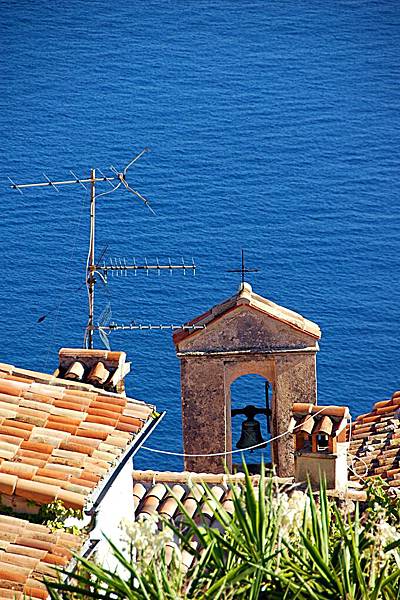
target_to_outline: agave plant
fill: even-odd
[[[382,519],[373,524],[363,523],[360,517],[358,504],[353,515],[339,510],[335,503],[329,502],[324,481],[321,481],[317,502],[309,487],[309,503],[310,518],[305,520],[299,532],[300,536],[297,544],[287,538],[284,542],[286,549],[284,559],[281,563],[282,567],[278,575],[288,591],[287,596],[301,599],[330,600],[361,600],[396,599],[400,598],[400,556],[398,550],[400,542],[394,529],[390,530],[393,535],[389,539],[383,534]]]
[[[168,528],[175,538],[177,551],[168,564],[165,550],[156,553],[150,561],[146,553],[141,556],[144,547],[142,543],[123,551],[110,542],[110,549],[125,572],[124,577],[84,558],[76,557],[79,567],[70,582],[47,582],[49,593],[52,600],[87,598],[165,599],[236,598],[254,599],[259,597],[265,578],[265,571],[274,571],[279,553],[280,519],[279,508],[274,501],[276,486],[272,478],[266,479],[263,468],[258,487],[254,487],[247,470],[243,488],[231,487],[232,493],[233,515],[227,512],[209,488],[205,485],[207,500],[216,518],[218,527],[209,527],[206,522],[199,521],[188,513],[182,503],[177,499],[182,519],[179,527],[168,521],[161,523],[164,530]],[[193,560],[193,566],[187,571],[183,570],[179,559],[182,552],[188,553]],[[157,544],[152,538],[145,546],[154,548]],[[279,587],[281,581],[275,580]]]
[[[277,488],[272,476],[266,479],[264,468],[261,469],[259,485],[255,487],[244,464],[245,478],[243,487],[231,486],[233,513],[226,511],[221,504],[213,495],[211,490],[206,485],[207,497],[218,526],[211,527],[204,523],[199,523],[186,512],[184,505],[179,502],[180,509],[184,517],[184,526],[178,528],[170,523],[180,547],[193,554],[194,567],[188,571],[186,592],[189,598],[233,598],[253,600],[258,598],[267,578],[271,587],[281,587],[280,581],[265,575],[277,568],[280,551],[280,536],[281,512],[280,507],[275,501]]]
[[[372,504],[363,516],[357,506],[353,515],[342,511],[329,499],[323,480],[316,498],[310,487],[306,494],[294,491],[291,495],[278,488],[273,477],[266,477],[262,466],[259,485],[255,487],[244,464],[245,478],[243,486],[231,485],[232,510],[228,512],[206,485],[206,501],[215,517],[213,526],[186,511],[184,505],[177,499],[182,518],[179,525],[166,521],[162,523],[161,529],[145,527],[141,532],[140,545],[137,536],[131,536],[131,545],[123,551],[110,543],[110,548],[122,569],[116,573],[85,559],[77,557],[78,568],[70,582],[50,582],[48,586],[51,599],[109,598],[135,600],[237,599],[242,600],[270,599],[379,600],[400,600],[400,572],[399,535],[394,526],[386,521],[387,512],[381,501],[379,510],[371,511]],[[168,561],[164,540],[168,538],[176,550]],[[193,559],[190,569],[182,569],[182,552]]]

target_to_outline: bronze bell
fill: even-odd
[[[236,445],[236,448],[245,450],[246,449],[259,444],[266,443],[262,436],[261,431],[260,423],[252,416],[250,416],[243,421],[242,426],[241,436]],[[263,446],[259,446],[260,449]],[[252,452],[255,450],[249,450]]]

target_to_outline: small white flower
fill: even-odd
[[[160,557],[166,545],[173,540],[173,531],[164,527],[159,528],[159,517],[156,513],[155,515],[141,515],[137,521],[130,521],[125,519],[121,522],[123,542],[128,545],[135,553],[136,562],[139,567],[145,568],[151,560],[156,559]]]
[[[273,502],[273,506],[276,512],[280,517],[282,532],[287,534],[295,532],[301,527],[304,517],[308,515],[309,499],[307,495],[300,491],[296,490],[289,496],[287,493],[280,493]]]

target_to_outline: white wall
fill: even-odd
[[[133,469],[131,460],[128,460],[126,464],[112,484],[110,488],[100,504],[95,517],[95,528],[91,533],[91,539],[99,539],[100,541],[96,548],[96,560],[105,567],[111,570],[116,570],[118,563],[114,558],[109,545],[105,539],[105,536],[111,540],[115,545],[121,548],[121,531],[120,526],[121,520],[125,518],[132,521],[134,517],[132,471]]]

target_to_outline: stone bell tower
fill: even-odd
[[[230,386],[238,377],[249,374],[261,375],[272,384],[271,438],[288,430],[294,402],[316,404],[316,355],[321,334],[319,326],[298,314],[278,305],[254,293],[249,283],[242,283],[234,296],[214,307],[188,324],[205,325],[204,329],[189,330],[179,329],[173,337],[181,367],[182,416],[184,449],[188,454],[202,454],[223,453],[232,451],[231,405]],[[272,443],[272,458],[279,476],[291,476],[294,470],[293,436],[289,434]],[[185,459],[185,469],[193,471],[223,472],[225,467],[232,468],[232,457],[228,454],[221,457],[200,457]]]

